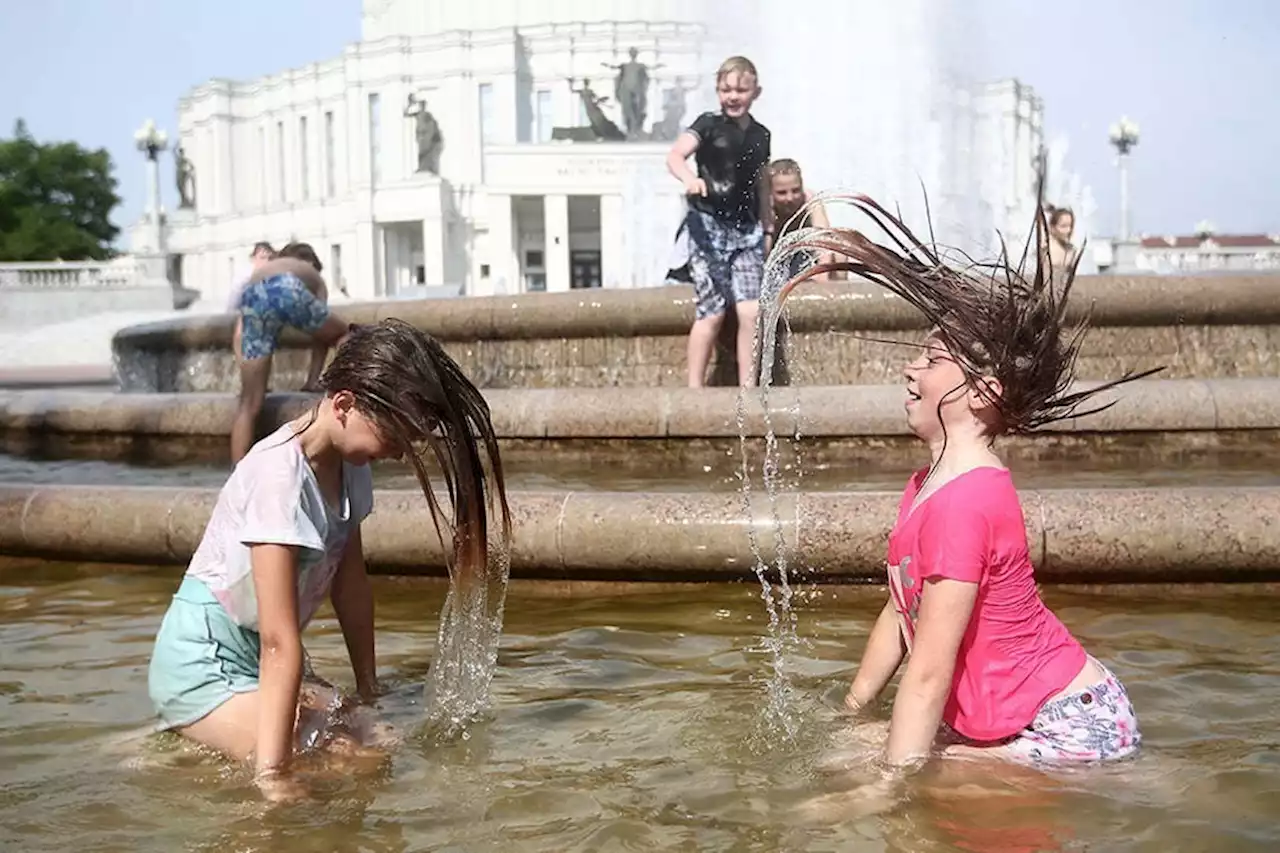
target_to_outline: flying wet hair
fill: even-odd
[[[389,318],[372,325],[353,325],[319,381],[326,396],[345,390],[354,395],[356,408],[374,420],[384,439],[404,450],[427,500],[452,580],[468,582],[485,579],[489,568],[489,527],[495,509],[500,512],[503,547],[510,541],[511,523],[498,444],[485,398],[435,338],[399,319]],[[443,476],[453,511],[451,519],[444,517],[420,453],[424,443],[434,455]],[[443,527],[450,528],[450,542],[446,544]]]
[[[1121,378],[1081,390],[1071,390],[1077,358],[1089,325],[1089,315],[1072,325],[1066,318],[1066,307],[1079,258],[1067,270],[1052,269],[1046,252],[1029,250],[1044,243],[1047,227],[1042,206],[1038,204],[1032,236],[1015,268],[1004,245],[996,262],[969,261],[963,268],[946,264],[933,245],[922,242],[897,218],[868,196],[833,196],[851,204],[886,233],[888,246],[877,243],[858,230],[842,228],[806,229],[781,242],[775,251],[785,257],[804,250],[833,253],[842,260],[811,266],[787,282],[779,291],[779,306],[797,284],[828,271],[847,271],[886,288],[919,310],[933,328],[932,335],[942,342],[965,373],[967,383],[999,413],[992,435],[1028,433],[1051,423],[1104,411],[1117,401],[1092,406],[1093,398],[1115,387],[1159,372],[1163,367],[1124,374]],[[998,379],[1003,391],[997,395],[983,377]],[[1025,274],[1028,258],[1034,257],[1035,269]]]

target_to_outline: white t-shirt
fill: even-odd
[[[254,267],[251,263],[243,265],[239,268],[231,284],[231,289],[228,295],[226,307],[228,313],[239,313],[240,300],[249,280],[255,271]]]
[[[351,532],[371,513],[373,502],[372,476],[368,465],[354,466],[343,463],[342,494],[338,509],[328,506],[291,426],[287,424],[252,447],[222,488],[206,530],[186,572],[204,582],[237,625],[258,630],[258,609],[250,559],[250,544],[277,544],[298,546],[298,612],[300,629],[306,626],[327,596]]]

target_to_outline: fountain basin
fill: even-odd
[[[767,564],[775,564],[775,517],[790,555],[791,570],[806,581],[840,583],[880,581],[887,535],[897,514],[899,491],[870,492],[782,493],[774,503],[758,491],[746,503],[740,494],[575,492],[515,492],[510,495],[514,526],[511,565],[515,577],[639,581],[744,580],[754,575],[753,535]],[[1022,491],[1031,552],[1042,582],[1194,582],[1271,581],[1280,576],[1280,487],[1051,489]],[[194,552],[217,497],[215,488],[0,485],[0,555],[103,562],[184,564]],[[421,493],[406,490],[379,490],[364,535],[369,563],[376,571],[394,574],[440,574],[445,564]]]
[[[526,388],[685,385],[685,342],[693,316],[693,293],[687,286],[626,290],[601,290],[444,300],[423,300],[347,304],[335,309],[345,321],[367,322],[397,316],[437,336],[478,386],[494,388]],[[1072,295],[1073,317],[1090,311],[1094,328],[1086,343],[1077,368],[1082,380],[1112,378],[1127,370],[1167,365],[1169,378],[1280,375],[1280,274],[1203,276],[1082,276]],[[925,320],[906,303],[876,286],[858,282],[801,285],[788,301],[789,344],[776,381],[797,385],[896,384],[906,356],[902,347],[860,339],[865,337],[915,341],[923,336]],[[226,315],[185,318],[130,327],[117,332],[112,345],[122,390],[194,392],[234,390],[237,380],[230,348],[233,319]],[[305,338],[287,332],[274,365],[277,384],[296,387],[303,381],[307,359]],[[713,384],[737,384],[729,327],[712,361]]]

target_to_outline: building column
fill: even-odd
[[[628,237],[623,226],[623,197],[619,194],[606,194],[600,196],[600,208],[601,286],[607,288],[632,287],[634,283],[628,274],[629,260],[626,256],[626,242]]]
[[[445,281],[445,245],[443,219],[427,217],[422,220],[422,238],[425,285],[430,286],[438,286],[454,283]]]
[[[523,285],[519,280],[519,269],[515,261],[513,207],[511,194],[489,193],[487,197],[487,216],[488,230],[485,255],[479,259],[481,265],[488,264],[489,274],[487,279],[481,277],[479,269],[473,270],[473,286],[471,296],[520,293]]]
[[[547,287],[547,292],[564,291],[570,290],[570,274],[568,196],[563,194],[549,194],[544,196],[544,219],[545,263]]]
[[[356,223],[354,240],[351,244],[351,253],[350,266],[348,271],[349,293],[353,299],[373,299],[378,295],[377,282],[378,247],[377,230],[372,220]]]

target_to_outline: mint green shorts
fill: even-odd
[[[149,694],[158,716],[160,730],[185,727],[203,718],[236,694],[256,691],[259,685],[260,639],[257,632],[236,625],[202,580],[185,576],[163,620],[157,636],[148,674]]]

